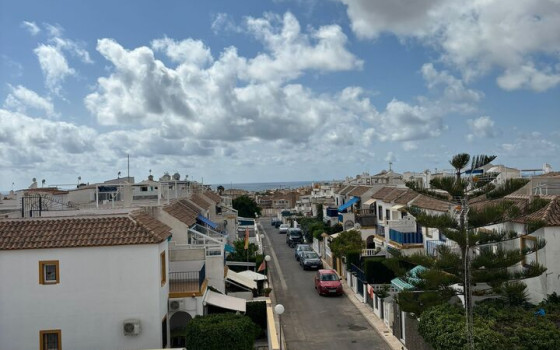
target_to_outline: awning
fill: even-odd
[[[363,203],[364,206],[370,206],[370,205],[375,203],[376,201],[377,200],[372,198]]]
[[[391,280],[391,284],[398,290],[401,291],[414,289],[414,286],[406,282],[400,278],[395,278]]]
[[[349,201],[342,205],[338,207],[338,211],[340,212],[346,209],[356,203],[359,199],[359,197],[353,197],[353,198],[349,200]]]
[[[255,272],[251,270],[246,270],[238,273],[238,274],[251,279],[251,280],[256,281],[267,280],[267,276],[263,274]]]
[[[216,229],[218,225],[215,223],[211,221],[211,220],[200,214],[198,214],[197,219],[201,221],[209,226],[213,229]]]
[[[222,308],[231,310],[238,311],[245,313],[246,311],[246,300],[244,299],[225,295],[209,290],[206,294],[205,298],[203,302],[212,305]]]
[[[253,280],[252,279],[245,276],[241,275],[238,273],[228,269],[226,279],[235,284],[239,286],[248,288],[252,290],[253,289],[257,289],[257,283]]]
[[[398,204],[393,206],[392,205],[391,210],[400,210],[406,207],[403,205]]]

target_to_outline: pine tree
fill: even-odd
[[[453,157],[450,163],[455,168],[455,177],[436,178],[430,182],[431,187],[448,193],[454,206],[451,215],[432,215],[414,207],[408,208],[409,212],[416,218],[416,222],[423,227],[436,228],[448,238],[456,243],[459,249],[454,249],[447,245],[439,245],[435,256],[420,254],[404,256],[397,252],[392,259],[387,259],[387,265],[397,273],[402,273],[402,261],[426,267],[408,281],[416,287],[416,291],[406,291],[399,293],[397,300],[402,310],[420,315],[423,311],[432,306],[448,302],[453,296],[462,296],[465,308],[466,320],[467,345],[472,349],[473,344],[472,323],[472,287],[477,286],[476,295],[500,295],[519,302],[524,300],[525,285],[520,280],[538,276],[546,270],[542,265],[532,264],[524,268],[511,269],[522,261],[525,255],[544,247],[544,241],[538,241],[534,248],[506,250],[501,246],[500,242],[519,238],[516,232],[492,232],[477,230],[482,227],[506,221],[524,214],[512,201],[504,200],[485,206],[483,210],[475,210],[469,207],[469,197],[484,196],[495,198],[499,195],[503,197],[523,185],[524,181],[508,182],[503,186],[497,188],[491,183],[498,174],[473,175],[473,170],[484,167],[497,157],[481,155],[471,158],[469,154],[461,153]],[[540,199],[526,207],[534,212],[545,205]],[[470,169],[465,171],[470,161]],[[512,296],[512,292],[516,291],[516,296]]]

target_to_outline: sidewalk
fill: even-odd
[[[396,350],[401,350],[406,349],[402,343],[393,335],[389,327],[387,327],[383,321],[376,315],[371,307],[359,300],[353,290],[347,285],[346,280],[343,279],[342,282],[344,292],[348,298],[356,307],[368,322],[376,331],[380,336],[380,337],[384,339],[391,349]]]
[[[388,345],[393,350],[403,350],[407,348],[400,342],[398,338],[393,335],[389,327],[387,327],[383,321],[376,315],[371,307],[361,301],[347,284],[345,279],[341,279],[343,291],[347,297],[356,307],[368,322]],[[323,258],[322,260],[325,268],[332,268]]]

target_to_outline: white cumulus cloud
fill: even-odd
[[[9,87],[11,91],[6,98],[4,102],[4,108],[10,109],[24,114],[29,109],[33,109],[41,111],[48,117],[55,116],[54,105],[50,99],[42,97],[35,92],[20,85],[15,87],[10,85]]]
[[[403,39],[412,38],[439,50],[441,54],[441,60],[459,69],[465,78],[469,80],[487,74],[495,67],[501,72],[498,78],[498,85],[507,90],[523,88],[542,91],[559,85],[558,54],[560,47],[560,7],[557,1],[545,0],[522,0],[510,2],[506,6],[501,0],[473,1],[449,0],[395,1],[373,0],[339,0],[346,5],[352,29],[361,38],[375,38],[384,33],[391,33]]]
[[[48,88],[55,93],[59,93],[61,88],[61,84],[66,77],[71,76],[75,74],[75,70],[70,67],[66,59],[59,49],[53,46],[41,44],[34,51],[34,52],[38,58],[41,68],[45,77],[45,81]]]

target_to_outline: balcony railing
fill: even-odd
[[[392,242],[398,243],[402,245],[415,244],[423,244],[423,237],[421,233],[415,232],[401,232],[390,228],[389,233],[389,237]]]
[[[192,296],[193,293],[197,295],[203,293],[203,288],[204,282],[206,278],[205,273],[205,266],[203,266],[200,271],[174,272],[169,272],[169,291],[170,297],[177,297]]]

